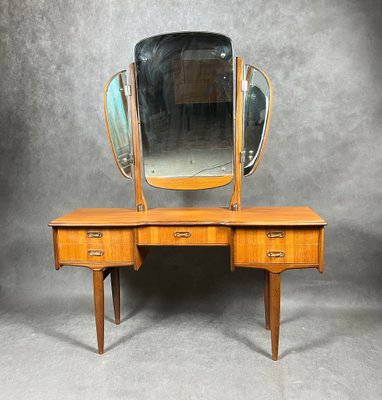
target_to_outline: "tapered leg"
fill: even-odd
[[[97,337],[98,347],[98,353],[103,355],[104,347],[104,282],[104,274],[102,270],[97,271],[93,271],[93,279],[94,295],[95,317]]]
[[[269,330],[270,328],[270,301],[269,296],[270,298],[269,285],[269,271],[265,270],[264,271],[264,297],[265,315],[266,329]]]
[[[111,285],[113,301],[114,311],[115,320],[115,324],[118,325],[120,324],[120,285],[119,272],[119,268],[113,268],[111,271]]]
[[[278,358],[279,335],[280,317],[280,273],[269,273],[270,298],[270,326],[271,330],[272,352],[272,359],[277,362]]]

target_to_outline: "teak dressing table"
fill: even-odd
[[[52,221],[55,262],[56,270],[64,266],[80,266],[90,268],[93,272],[95,315],[98,346],[98,352],[102,355],[104,348],[104,280],[110,273],[116,325],[120,324],[120,295],[119,268],[126,266],[139,270],[151,246],[230,246],[231,272],[238,268],[255,268],[264,270],[265,327],[271,330],[272,360],[278,360],[280,313],[280,273],[289,269],[316,268],[323,273],[324,235],[325,221],[308,207],[273,207],[241,208],[242,178],[254,172],[261,160],[268,131],[272,105],[271,83],[265,74],[257,68],[244,64],[240,57],[234,58],[231,40],[224,35],[200,32],[181,32],[150,37],[139,42],[135,48],[135,63],[130,64],[128,84],[126,70],[115,74],[108,82],[105,88],[104,105],[107,129],[114,157],[121,173],[128,178],[134,177],[136,209],[81,208]],[[191,190],[210,189],[234,182],[229,208],[210,208],[148,209],[142,187],[143,170],[148,184],[157,187],[176,190]]]

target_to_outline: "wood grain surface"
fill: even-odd
[[[69,213],[50,222],[48,226],[67,226],[98,227],[102,226],[106,227],[121,226],[177,225],[212,225],[235,226],[306,226],[310,225],[315,226],[325,226],[326,222],[321,217],[308,207],[259,207],[255,208],[246,208],[236,212],[232,211],[227,208],[181,208],[177,209],[165,208],[150,209],[144,212],[138,212],[134,209],[120,208],[80,208]]]

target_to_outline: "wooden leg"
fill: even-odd
[[[278,359],[279,334],[280,318],[280,273],[269,273],[270,299],[270,325],[271,331],[272,353],[272,360],[277,361]]]
[[[119,272],[119,268],[113,268],[111,271],[111,285],[113,301],[114,311],[115,320],[115,324],[118,325],[120,324],[120,285]]]
[[[103,354],[104,350],[104,282],[104,274],[102,270],[94,270],[93,273],[94,300],[95,311],[96,331],[97,333],[98,351],[99,354]]]
[[[264,297],[265,315],[266,329],[270,331],[270,302],[269,281],[269,271],[265,270],[264,271]]]

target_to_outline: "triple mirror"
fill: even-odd
[[[217,187],[231,183],[234,173],[234,159],[240,157],[242,175],[249,175],[254,171],[260,160],[265,141],[270,117],[272,97],[270,81],[263,72],[250,64],[238,69],[231,40],[226,36],[214,33],[196,32],[180,32],[149,37],[139,42],[135,47],[135,75],[127,77],[127,71],[122,71],[111,77],[105,88],[104,104],[107,127],[114,156],[122,175],[132,177],[132,166],[137,157],[133,152],[132,117],[136,117],[139,134],[139,158],[142,162],[145,179],[151,186],[184,190]],[[235,145],[238,135],[242,135],[242,145],[238,153]],[[242,127],[236,127],[237,114],[241,112]],[[135,106],[132,115],[131,98],[132,94]]]

